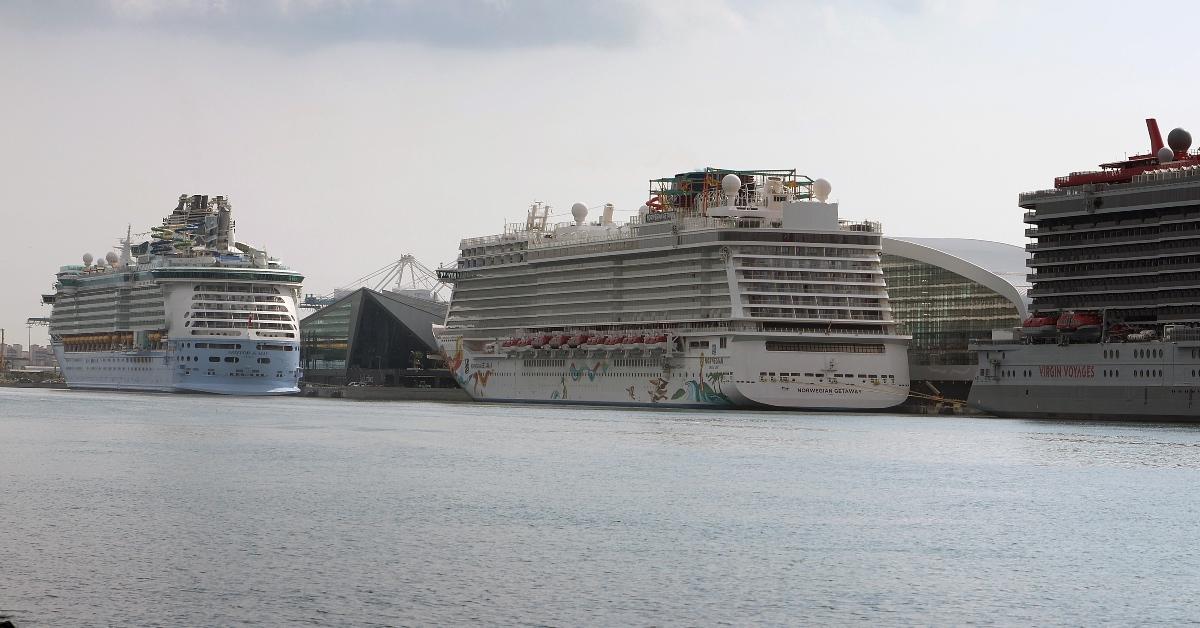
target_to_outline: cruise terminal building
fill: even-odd
[[[971,341],[992,338],[992,330],[1018,328],[1028,313],[1027,255],[1023,247],[984,240],[952,238],[916,238],[884,237],[882,243],[882,266],[894,318],[898,321],[901,332],[912,336],[909,357],[913,393],[965,400],[978,365],[978,355],[967,348]]]

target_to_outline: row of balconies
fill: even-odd
[[[1200,236],[1200,222],[1187,229],[1175,230],[1164,230],[1157,228],[1137,233],[1124,233],[1092,238],[1084,238],[1062,239],[1054,238],[1047,241],[1044,233],[1040,242],[1026,244],[1025,249],[1029,251],[1042,251],[1059,249],[1084,248],[1104,244],[1127,243],[1135,243],[1139,242],[1148,244],[1188,239],[1194,239]]]

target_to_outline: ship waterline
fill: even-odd
[[[572,207],[574,222],[550,226],[548,206],[534,204],[523,223],[511,225],[500,235],[463,240],[455,267],[439,273],[455,286],[445,324],[434,331],[450,369],[472,398],[491,401],[676,406],[880,409],[900,404],[908,395],[907,338],[896,332],[880,267],[880,230],[876,223],[839,221],[836,204],[825,202],[829,186],[788,171],[735,171],[706,169],[652,182],[651,199],[627,224],[615,223],[610,205],[599,220],[588,222],[586,206]]]

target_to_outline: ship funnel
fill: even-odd
[[[1146,119],[1146,123],[1151,143],[1151,152],[1157,155],[1159,151],[1164,145],[1156,119],[1152,118]]]
[[[611,225],[613,222],[614,205],[611,203],[606,203],[603,208],[602,221],[601,221],[603,225]]]

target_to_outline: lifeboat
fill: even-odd
[[[561,334],[552,337],[548,343],[551,349],[565,348],[571,338],[567,335]]]
[[[1022,322],[1021,333],[1024,337],[1036,340],[1041,339],[1053,338],[1058,331],[1057,324],[1060,317],[1058,314],[1039,314],[1035,313],[1027,318]]]
[[[549,344],[552,336],[545,334],[541,334],[531,338],[530,346],[535,349],[539,349],[544,347]]]
[[[623,346],[627,349],[640,349],[645,347],[645,337],[642,335],[632,335],[630,336],[626,336],[623,340]]]
[[[596,335],[585,335],[580,345],[582,348],[590,350],[598,347],[603,344],[603,337]]]
[[[576,348],[583,344],[586,338],[587,337],[583,335],[577,334],[569,338],[566,343],[569,348]]]
[[[667,346],[667,336],[664,334],[659,334],[655,335],[650,335],[646,336],[645,340],[647,348],[658,349],[665,349]]]
[[[501,348],[511,348],[516,344],[517,340],[514,338],[506,338],[501,344]]]
[[[1099,337],[1103,320],[1098,313],[1083,311],[1065,311],[1057,318],[1056,329],[1060,332],[1069,333],[1078,338]]]
[[[531,339],[523,337],[515,340],[513,347],[518,351],[525,351],[531,349]]]
[[[603,344],[605,348],[611,350],[620,349],[624,337],[617,335],[611,335],[604,338]]]
[[[1059,316],[1055,327],[1060,331],[1072,332],[1091,327],[1098,328],[1102,322],[1101,318],[1097,313],[1081,311],[1066,311]]]

